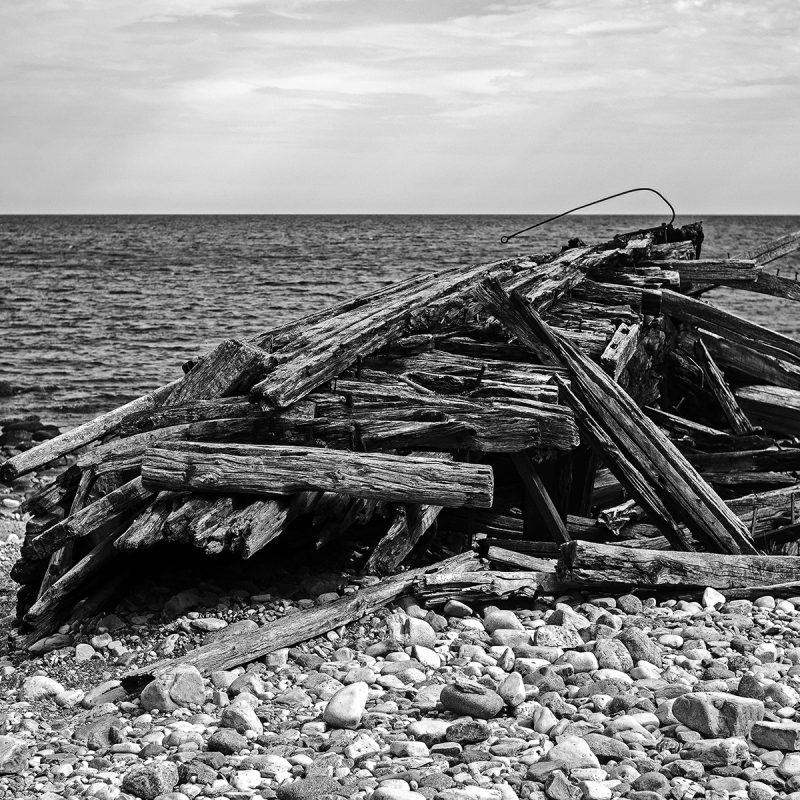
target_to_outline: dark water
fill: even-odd
[[[0,380],[27,391],[0,399],[0,418],[32,412],[58,424],[73,425],[179,376],[181,362],[226,337],[247,337],[330,303],[424,271],[554,249],[575,235],[591,243],[618,232],[659,224],[657,217],[575,216],[558,221],[510,245],[500,245],[500,236],[531,223],[529,217],[477,216],[0,216]],[[705,217],[705,255],[738,255],[758,244],[800,228],[800,217],[718,217]],[[719,303],[788,334],[800,335],[797,305],[742,292],[718,292]],[[785,276],[800,270],[800,259],[778,261]]]

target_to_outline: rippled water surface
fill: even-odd
[[[0,398],[0,418],[32,412],[61,425],[72,425],[180,376],[181,362],[224,338],[249,336],[343,298],[371,290],[422,271],[553,249],[575,235],[591,243],[616,233],[660,223],[660,217],[578,216],[565,218],[507,246],[499,243],[500,236],[531,223],[532,217],[491,216],[0,216],[0,380],[24,392]],[[704,255],[738,255],[756,245],[800,228],[800,217],[719,217],[704,217],[706,237]],[[715,294],[720,304],[788,334],[800,336],[799,305],[748,293],[718,290]],[[789,277],[800,269],[800,259],[794,257],[774,263]]]

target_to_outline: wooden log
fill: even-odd
[[[561,587],[556,574],[551,572],[511,571],[491,571],[487,570],[447,575],[426,575],[415,583],[414,595],[431,606],[441,606],[451,599],[458,599],[463,602],[494,601],[510,598],[533,598],[540,590],[544,593],[551,593]]]
[[[154,496],[154,491],[142,485],[142,478],[135,478],[116,490],[34,537],[30,541],[26,540],[23,548],[24,554],[38,558],[45,558],[69,541],[88,536],[94,532],[107,527],[112,527],[120,520],[144,507]]]
[[[591,586],[614,584],[632,584],[643,588],[668,587],[674,589],[710,587],[720,590],[742,586],[762,586],[800,580],[800,558],[787,556],[735,555],[666,552],[655,550],[637,550],[610,545],[576,541],[562,547],[562,555],[557,569],[561,580],[572,585]]]
[[[556,553],[550,558],[532,555],[496,546],[490,546],[487,553],[487,557],[490,562],[498,564],[504,567],[515,567],[521,570],[528,570],[536,572],[549,572],[555,574],[556,570]]]
[[[631,458],[635,458],[647,473],[660,476],[654,488],[662,494],[662,501],[679,513],[695,535],[702,536],[727,552],[756,552],[746,529],[664,434],[647,418],[626,393],[622,390],[598,367],[573,348],[544,323],[518,296],[507,297],[499,285],[494,286],[486,280],[481,287],[486,288],[490,303],[496,315],[499,307],[504,323],[519,336],[521,329],[527,332],[527,338],[537,335],[552,348],[569,368],[573,390],[579,387],[583,401],[592,403],[592,411]],[[523,320],[522,328],[517,322]]]
[[[135,519],[127,530],[116,540],[115,545],[118,550],[131,551],[148,548],[164,540],[164,528],[168,518],[174,512],[176,503],[188,496],[184,493],[167,491],[161,491],[155,498],[149,506]]]
[[[579,440],[577,428],[571,412],[562,406],[521,398],[448,398],[437,394],[419,395],[400,402],[373,402],[348,396],[346,387],[337,385],[338,398],[320,400],[317,404],[318,418],[298,422],[293,429],[295,433],[303,430],[332,447],[353,447],[354,434],[367,449],[406,449],[416,446],[437,449],[459,449],[486,452],[513,452],[528,448],[569,451],[577,447]]]
[[[216,670],[231,669],[242,664],[257,660],[267,654],[313,638],[369,615],[408,592],[423,575],[439,571],[451,574],[460,569],[467,570],[476,563],[473,554],[463,554],[431,566],[407,571],[386,579],[376,585],[361,589],[332,603],[304,610],[267,623],[251,633],[212,642],[174,659],[167,659],[144,666],[123,676],[123,685],[130,691],[139,690],[155,676],[168,670],[176,664],[192,664],[205,676]]]
[[[57,476],[53,482],[41,486],[24,499],[19,508],[19,514],[29,514],[36,516],[49,513],[58,508],[62,510],[71,503],[82,476],[82,471],[75,465],[71,465]]]
[[[325,522],[316,535],[315,542],[315,549],[321,549],[340,537],[353,526],[364,525],[372,519],[377,510],[382,504],[374,498],[351,498],[347,510],[341,519],[334,520]]]
[[[164,403],[177,383],[172,383],[153,392],[97,417],[89,422],[61,434],[7,460],[0,468],[0,479],[8,482],[45,465],[117,430],[127,419],[136,414],[157,408]]]
[[[728,280],[720,283],[725,286],[735,289],[762,294],[794,301],[800,301],[800,283],[795,279],[788,278],[762,271],[759,276],[757,282]]]
[[[290,524],[298,517],[311,512],[321,497],[321,492],[300,492],[289,498],[277,498],[253,501],[235,515],[230,521],[231,550],[245,559],[250,558],[287,530]]]
[[[492,510],[464,509],[447,509],[439,517],[439,529],[464,531],[472,537],[480,537],[484,536],[522,538],[524,523],[521,514],[502,513]]]
[[[800,517],[800,486],[795,485],[764,492],[753,493],[728,500],[727,503],[731,510],[738,515],[755,536],[766,535],[777,526],[796,521],[792,516]]]
[[[638,346],[641,329],[640,325],[634,324],[622,323],[617,329],[600,357],[600,362],[603,367],[614,380],[618,380],[623,371],[627,366]]]
[[[706,449],[713,449],[740,450],[745,448],[761,446],[766,447],[774,446],[774,442],[769,437],[752,435],[741,437],[701,424],[672,413],[651,407],[646,407],[644,411],[660,428],[677,438],[684,438],[690,440],[695,447]]]
[[[143,461],[142,476],[145,485],[152,488],[254,494],[290,494],[300,491],[332,491],[360,497],[373,497],[393,502],[406,502],[446,506],[491,507],[493,484],[492,470],[488,466],[450,462],[426,457],[398,456],[381,453],[371,454],[313,448],[180,442],[174,443],[164,442],[159,447],[148,450]]]
[[[535,463],[528,452],[511,453],[511,459],[519,475],[527,494],[542,518],[548,532],[554,541],[561,543],[571,541],[565,523],[555,506],[540,477]]]
[[[245,396],[234,396],[188,402],[177,405],[172,405],[149,411],[133,416],[120,426],[118,433],[123,437],[129,437],[156,429],[220,419],[230,419],[246,417],[264,417],[264,411]]]
[[[785,387],[765,385],[752,385],[740,388],[735,391],[735,396],[745,411],[756,423],[773,432],[790,436],[800,436],[800,391]]]
[[[714,361],[702,338],[697,341],[695,352],[710,387],[731,428],[736,435],[742,436],[756,433],[756,430],[744,413],[736,400],[721,371]]]

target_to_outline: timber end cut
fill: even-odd
[[[735,258],[700,258],[700,224],[617,233],[594,245],[575,241],[556,251],[422,274],[259,333],[248,341],[229,339],[191,361],[177,380],[8,459],[0,468],[4,481],[68,460],[60,474],[26,498],[26,535],[11,577],[19,583],[17,619],[29,644],[112,604],[139,558],[157,558],[174,547],[261,564],[295,553],[347,554],[354,569],[384,579],[351,597],[224,645],[206,646],[181,658],[206,670],[224,669],[328,631],[413,589],[434,603],[459,595],[480,601],[610,585],[667,591],[708,586],[739,593],[796,586],[800,513],[800,342],[744,319],[701,299],[713,285],[800,301],[797,285],[764,270],[766,265],[799,249],[800,234],[765,243]],[[133,670],[131,679],[169,667],[169,660]]]

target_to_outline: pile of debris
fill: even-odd
[[[557,254],[526,256],[421,276],[333,306],[244,342],[229,339],[185,367],[183,378],[11,458],[0,469],[6,482],[77,452],[78,460],[25,502],[31,516],[13,578],[19,583],[18,614],[28,645],[95,614],[119,592],[130,553],[171,541],[248,559],[287,533],[314,548],[328,547],[357,527],[377,534],[364,570],[390,578],[324,608],[314,608],[235,640],[207,645],[182,659],[206,671],[225,668],[335,628],[412,590],[433,605],[450,597],[481,598],[559,591],[562,587],[606,588],[716,587],[729,597],[800,590],[800,557],[762,554],[800,537],[795,498],[800,459],[800,343],[706,303],[698,296],[717,285],[800,300],[800,284],[765,272],[764,265],[800,247],[797,233],[738,259],[701,259],[702,226],[697,224],[635,231],[591,247],[575,240]],[[423,538],[430,546],[433,531],[447,560],[397,572]]]

